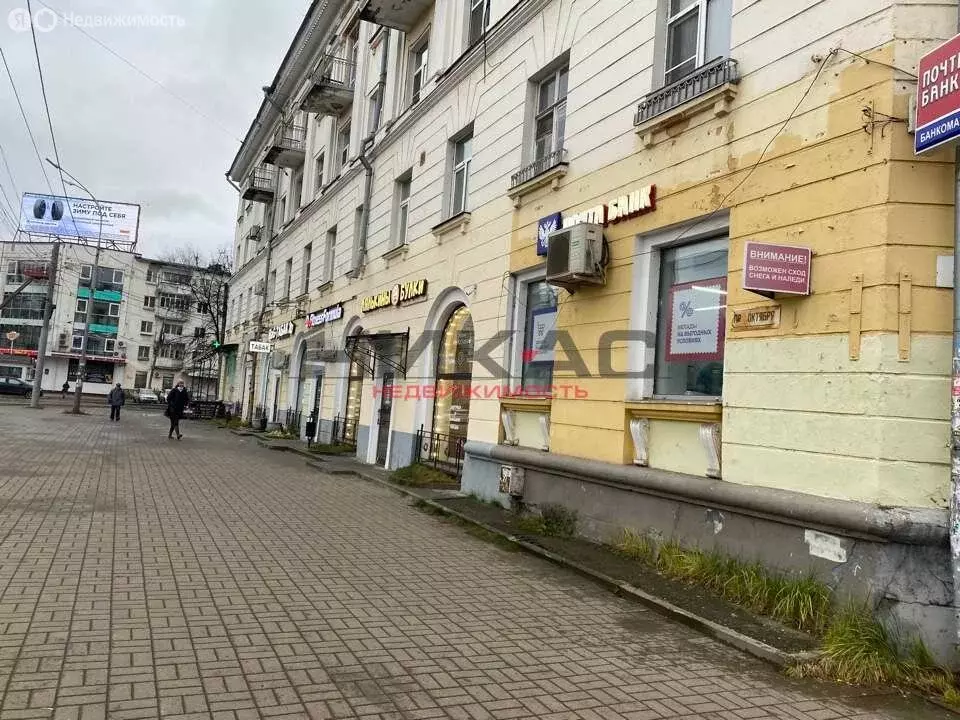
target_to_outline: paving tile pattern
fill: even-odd
[[[38,412],[3,404],[0,420],[0,719],[119,720],[142,718],[252,720],[258,718],[483,719],[534,718],[597,720],[687,718],[718,720],[938,717],[929,706],[905,705],[894,695],[855,697],[853,690],[789,682],[767,667],[549,564],[484,543],[411,507],[399,495],[372,483],[317,473],[297,457],[257,448],[253,440],[190,424],[183,442],[167,440],[162,416],[128,409],[119,425],[107,422],[98,406],[91,417],[66,417],[58,407]]]

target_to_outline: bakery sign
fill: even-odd
[[[360,310],[364,313],[387,307],[398,306],[409,301],[426,296],[428,284],[426,278],[397,284],[376,294],[362,298]]]
[[[647,185],[622,195],[609,199],[607,203],[598,205],[578,213],[572,213],[563,217],[562,226],[566,228],[581,223],[590,223],[605,226],[656,210],[656,185]]]
[[[337,304],[309,314],[305,319],[304,324],[305,328],[310,329],[340,320],[343,316],[344,311],[342,302]]]
[[[290,336],[294,334],[295,328],[293,322],[286,322],[273,327],[268,331],[268,339],[271,341],[282,339]]]

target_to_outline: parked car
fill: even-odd
[[[159,399],[155,391],[145,388],[136,389],[134,396],[134,401],[138,403],[158,403]]]
[[[33,385],[18,378],[11,378],[0,378],[0,394],[21,396],[26,397],[31,395],[33,391]]]

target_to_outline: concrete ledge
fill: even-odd
[[[918,545],[944,547],[948,545],[948,511],[917,508],[884,508],[858,502],[841,500],[770,488],[743,485],[655,469],[607,463],[516,447],[471,441],[465,444],[465,455],[533,469],[541,469],[583,481],[615,486],[622,489],[667,497],[717,509],[726,509],[798,526],[837,529],[875,539]]]

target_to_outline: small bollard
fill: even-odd
[[[316,428],[317,424],[316,413],[314,412],[309,417],[306,424],[306,431],[308,448],[309,448],[316,433]]]

